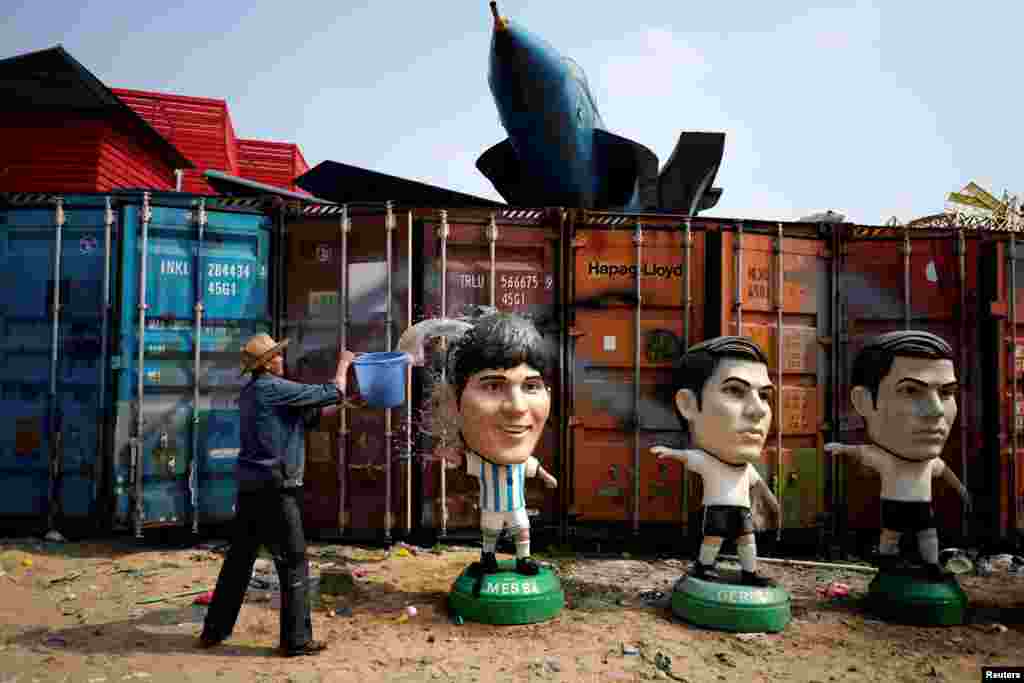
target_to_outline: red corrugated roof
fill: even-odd
[[[238,139],[239,176],[259,182],[285,188],[301,194],[309,194],[294,184],[294,179],[309,169],[297,145],[288,143],[260,140]]]
[[[192,161],[196,168],[184,173],[182,191],[213,195],[214,191],[201,175],[203,171],[211,169],[237,173],[235,136],[227,104],[224,100],[118,88],[111,90]]]

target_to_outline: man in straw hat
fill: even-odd
[[[237,465],[238,493],[234,537],[222,567],[199,641],[200,647],[211,648],[227,638],[234,628],[261,543],[272,550],[281,588],[280,644],[282,656],[314,655],[325,649],[327,643],[313,640],[309,605],[307,601],[308,566],[301,514],[301,497],[305,452],[305,430],[344,399],[348,368],[355,354],[342,349],[333,382],[325,384],[304,384],[284,379],[283,351],[289,340],[278,342],[263,332],[252,337],[241,350],[242,373],[253,375],[242,391],[239,399],[241,444]]]

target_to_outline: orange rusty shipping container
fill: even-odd
[[[612,531],[619,524],[638,532],[641,526],[671,525],[677,527],[684,518],[682,472],[677,465],[659,461],[648,452],[652,445],[680,443],[681,429],[670,395],[673,359],[690,343],[703,338],[704,291],[703,286],[704,234],[698,229],[688,229],[678,217],[627,217],[611,214],[587,213],[578,215],[572,226],[572,270],[570,322],[571,415],[568,421],[571,499],[567,513],[576,525]]]

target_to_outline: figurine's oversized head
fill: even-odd
[[[545,377],[551,369],[551,357],[544,339],[531,322],[520,316],[508,313],[493,313],[482,317],[459,339],[451,350],[449,378],[454,394],[462,436],[467,446],[491,462],[499,464],[516,464],[525,462],[534,450],[550,413],[551,397]]]
[[[768,376],[767,359],[762,350],[749,339],[735,336],[724,336],[707,340],[693,346],[683,355],[676,370],[676,387],[675,402],[691,433],[694,445],[729,463],[756,462],[760,457],[771,423],[772,415],[771,400],[775,390]]]
[[[928,332],[907,330],[888,333],[872,338],[854,359],[851,380],[851,400],[855,409],[866,421],[869,439],[902,458],[921,461],[940,456],[957,415],[956,393],[958,388],[951,346],[941,338]]]

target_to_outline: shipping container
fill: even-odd
[[[281,317],[283,334],[292,340],[287,356],[289,371],[303,381],[325,381],[332,376],[339,345],[360,352],[389,350],[406,327],[427,317],[460,315],[468,305],[483,304],[530,314],[559,347],[556,321],[558,232],[545,221],[543,211],[524,211],[497,216],[492,226],[489,212],[467,210],[451,214],[425,209],[392,210],[382,207],[321,207],[315,212],[288,219],[286,229],[285,299]],[[429,395],[437,380],[442,352],[435,352],[430,367],[412,370],[406,404],[391,410],[349,410],[307,441],[306,524],[321,535],[380,536],[431,529],[440,536],[478,526],[477,482],[460,469],[444,467],[429,457],[444,437],[430,432]],[[527,483],[527,506],[549,523],[557,522],[557,493],[549,495],[536,481]],[[552,417],[536,454],[550,471],[557,473],[558,403],[554,401]]]
[[[259,204],[175,194],[120,193],[109,196],[7,195],[2,215],[5,292],[3,303],[3,403],[12,425],[3,432],[0,466],[3,470],[2,520],[35,519],[51,527],[112,525],[139,533],[155,526],[219,523],[232,519],[236,486],[233,473],[239,446],[237,398],[241,383],[237,352],[248,335],[272,329],[269,289],[272,220],[264,215]]]

